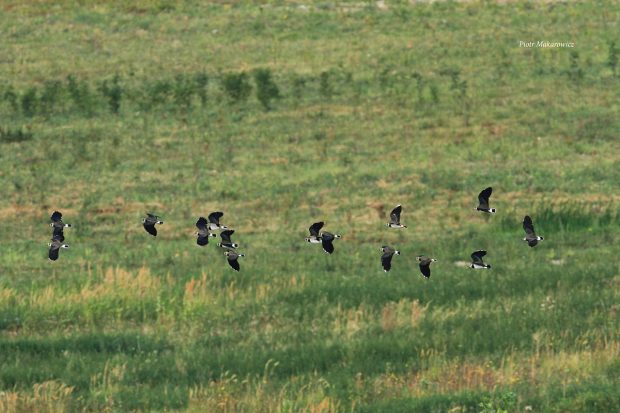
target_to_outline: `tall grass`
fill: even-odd
[[[4,190],[0,210],[0,411],[40,411],[463,412],[497,411],[608,412],[619,410],[618,375],[618,208],[617,71],[611,24],[619,13],[618,4],[491,4],[436,2],[429,4],[368,3],[228,5],[166,4],[108,2],[92,5],[21,2],[5,9],[0,24],[8,40],[0,46],[0,181]],[[239,274],[231,270],[217,246],[196,247],[194,220],[220,209],[246,256]],[[64,232],[70,246],[54,264],[47,261],[49,213],[57,208],[73,226]],[[343,234],[331,256],[302,240],[310,223],[325,220],[327,230]],[[575,36],[576,50],[518,48],[517,40],[531,38],[533,26],[537,35],[553,41]],[[480,189],[493,185],[494,217],[473,212]],[[529,214],[544,241],[532,249],[523,242],[522,218]],[[156,239],[145,233],[140,220],[146,211],[159,213],[165,222]],[[379,247],[388,244],[402,250],[388,275],[381,269]],[[407,230],[395,231],[384,228],[389,210],[400,202]],[[476,249],[487,249],[491,271],[468,270],[469,255]],[[429,281],[421,277],[415,257],[423,253],[438,258]]]

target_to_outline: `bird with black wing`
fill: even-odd
[[[381,249],[382,253],[381,258],[381,263],[385,273],[390,271],[392,266],[391,262],[394,255],[400,255],[400,251],[396,250],[393,248],[389,246],[382,246]]]
[[[478,196],[479,204],[475,210],[480,211],[488,213],[496,213],[496,209],[494,208],[490,208],[489,203],[489,199],[492,193],[492,187],[488,187],[481,191],[479,195]]]
[[[150,234],[153,236],[157,236],[157,230],[155,226],[157,224],[163,224],[164,222],[159,219],[159,217],[153,214],[149,213],[147,213],[147,217],[142,219],[144,229]]]
[[[471,254],[472,263],[469,268],[478,269],[490,269],[492,265],[485,264],[482,257],[484,257],[487,253],[487,251],[483,250],[479,250],[474,252]]]
[[[541,236],[536,235],[532,220],[530,216],[526,215],[523,221],[523,227],[526,233],[526,237],[522,241],[527,241],[528,245],[531,247],[537,246],[538,242],[545,239]]]

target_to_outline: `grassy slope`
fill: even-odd
[[[608,42],[618,38],[619,5],[552,4],[481,5],[477,4],[391,5],[387,11],[357,3],[303,8],[294,3],[251,6],[176,4],[57,6],[6,2],[0,18],[1,52],[0,127],[31,132],[31,139],[0,139],[0,217],[0,331],[0,409],[32,410],[36,406],[92,410],[171,409],[241,411],[478,411],[481,400],[513,410],[610,412],[620,406],[618,321],[617,210],[620,157],[618,106],[619,84],[608,65]],[[240,274],[233,274],[214,245],[198,250],[191,237],[196,217],[221,208],[247,255]],[[265,112],[253,96],[246,103],[229,104],[221,86],[225,73],[270,67],[283,97]],[[210,77],[206,105],[193,96],[190,109],[178,108],[173,92],[155,95],[156,83],[204,72]],[[45,260],[51,210],[60,208],[75,227],[66,231],[70,247],[54,265]],[[343,236],[331,258],[301,240],[309,224],[318,219]],[[118,73],[124,94],[119,115],[111,114],[98,86]],[[570,50],[518,49],[517,40],[575,41],[579,59],[571,67]],[[456,265],[477,248],[488,248],[493,271],[472,273]],[[492,184],[498,215],[487,219],[472,212],[478,190]],[[523,244],[520,220],[528,212],[546,241],[532,251]],[[145,210],[158,212],[166,222],[156,240],[147,236],[139,224]],[[402,250],[389,276],[380,271],[378,248],[386,242]],[[408,231],[388,231],[383,225],[389,208],[402,202]],[[414,256],[423,253],[439,258],[428,281],[419,276]],[[85,98],[72,100],[66,78],[70,73],[90,88]],[[40,103],[44,87],[55,79],[63,85],[53,106]],[[33,86],[39,103],[31,115],[23,105],[24,97]],[[8,90],[17,95],[17,110],[13,109]]]

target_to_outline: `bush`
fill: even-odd
[[[298,105],[303,98],[303,94],[306,87],[306,78],[301,75],[294,75],[292,82],[292,95],[295,100]]]
[[[17,95],[14,90],[12,86],[13,85],[9,85],[5,92],[3,96],[3,98],[9,105],[14,112],[18,112],[18,100]]]
[[[208,77],[205,72],[195,73],[194,77],[195,91],[200,99],[203,106],[205,106],[207,101],[207,97]]]
[[[48,80],[44,82],[44,83],[39,102],[41,112],[48,114],[53,112],[55,108],[61,100],[62,96],[61,96],[63,88],[61,82],[57,80]]]
[[[584,75],[583,69],[580,67],[579,60],[579,53],[576,51],[571,51],[569,59],[569,67],[566,73],[573,82],[577,83],[583,79]]]
[[[176,74],[173,89],[173,95],[175,104],[180,108],[186,110],[190,109],[192,96],[194,92],[194,85],[192,79],[186,75],[182,74]]]
[[[108,80],[104,80],[100,87],[102,94],[107,98],[110,111],[115,114],[119,113],[122,96],[123,93],[120,84],[120,77],[117,73],[109,84]]]
[[[239,102],[246,101],[250,94],[252,88],[250,83],[249,83],[247,74],[244,72],[237,73],[228,73],[224,75],[222,83],[225,93],[227,94],[231,101],[238,103]]]
[[[67,76],[67,89],[72,100],[77,110],[89,115],[93,114],[93,105],[94,103],[92,94],[89,85],[84,81],[80,81],[73,75],[71,74]]]
[[[0,143],[5,142],[21,142],[26,141],[32,139],[33,135],[30,131],[24,131],[22,128],[13,130],[14,129],[6,128],[0,128]]]
[[[147,94],[149,102],[149,107],[152,107],[159,103],[164,102],[170,94],[174,86],[168,80],[162,79],[164,80],[158,80],[152,83],[147,86],[148,90]]]
[[[21,98],[21,106],[23,114],[28,117],[32,117],[36,114],[37,96],[37,91],[36,87],[28,88]]]
[[[330,75],[328,71],[324,71],[320,73],[319,82],[319,91],[321,96],[325,99],[330,99],[333,94],[333,88],[330,81]]]
[[[416,83],[417,99],[418,103],[420,104],[424,103],[424,95],[423,90],[424,92],[425,81],[422,75],[417,72],[412,73],[412,78],[415,79]]]
[[[280,93],[277,84],[273,81],[270,69],[255,69],[254,76],[256,87],[256,94],[257,98],[264,108],[266,110],[271,110],[271,100],[280,98]]]
[[[616,76],[617,74],[618,54],[618,50],[616,46],[616,43],[612,41],[612,42],[609,43],[608,56],[607,65],[609,66],[612,71],[613,76]]]

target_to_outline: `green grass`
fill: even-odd
[[[4,2],[0,23],[0,151],[0,411],[375,412],[523,412],[610,412],[620,409],[618,319],[620,283],[616,237],[620,227],[618,197],[620,193],[619,80],[612,63],[620,9],[618,4],[437,2],[430,4],[341,2],[240,4],[161,1],[136,3]],[[239,274],[231,270],[215,244],[197,248],[192,234],[196,218],[221,209],[246,255]],[[63,211],[69,248],[53,265],[46,260],[50,212]],[[327,230],[343,234],[332,257],[302,240],[310,223],[324,219]],[[532,250],[524,242],[521,221],[528,213],[545,241]],[[477,192],[493,185],[494,217],[474,213]],[[518,40],[573,41],[575,49],[519,49]],[[139,222],[146,211],[158,213],[165,222],[157,238],[148,237]],[[491,271],[471,271],[463,266],[474,249],[487,249]],[[389,275],[381,271],[379,248],[387,243],[401,250]],[[391,207],[403,203],[404,231],[389,230],[384,226]],[[420,276],[415,257],[422,254],[438,258],[429,281]]]

